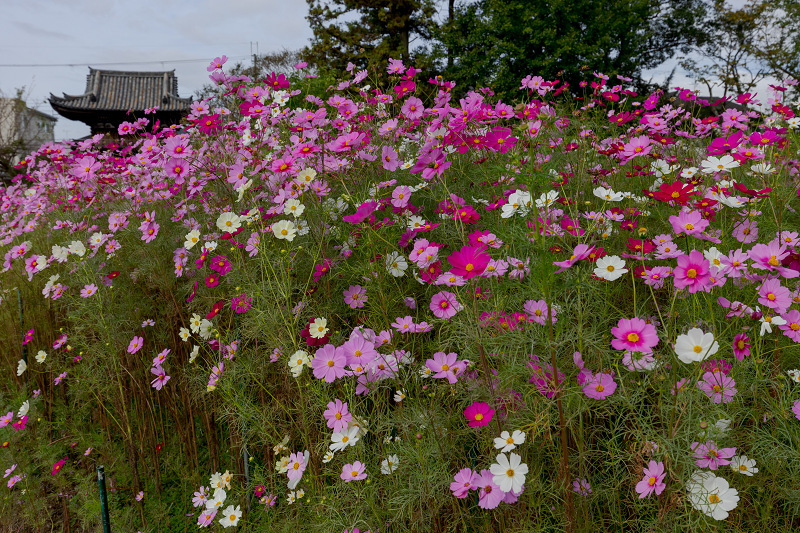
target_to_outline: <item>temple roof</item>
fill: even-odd
[[[177,79],[174,71],[152,72],[141,72],[100,70],[91,68],[87,78],[85,94],[75,96],[64,94],[62,98],[51,94],[49,101],[54,109],[63,115],[62,111],[140,111],[157,106],[161,112],[175,111],[180,112],[189,110],[192,98],[180,98],[177,94]]]

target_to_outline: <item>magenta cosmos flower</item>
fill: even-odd
[[[693,250],[688,254],[677,258],[677,266],[673,271],[675,287],[679,289],[688,288],[689,293],[694,293],[702,289],[710,283],[710,262],[703,255],[701,251]]]
[[[214,271],[221,275],[225,275],[230,271],[232,267],[232,263],[226,256],[222,255],[218,255],[209,261],[209,267]]]
[[[365,465],[359,461],[355,461],[354,463],[344,465],[340,477],[346,482],[361,480],[365,479],[367,477],[367,473],[365,471]]]
[[[733,347],[733,352],[738,361],[742,361],[746,356],[750,355],[750,349],[749,336],[745,333],[741,333],[734,336]]]
[[[461,308],[454,294],[448,291],[442,291],[433,296],[430,306],[430,308],[434,315],[439,318],[448,319],[455,315]]]
[[[451,272],[456,275],[460,276],[464,279],[469,279],[482,274],[485,270],[491,260],[485,246],[464,246],[458,251],[454,252],[448,257],[448,261],[451,265]]]
[[[231,306],[233,310],[237,313],[243,313],[249,310],[251,306],[252,300],[243,293],[239,295],[232,298],[231,302]]]
[[[317,350],[314,359],[310,362],[314,377],[318,379],[322,379],[327,383],[332,383],[335,379],[343,377],[347,374],[346,366],[348,360],[342,347],[336,347],[330,344],[328,344]]]
[[[342,220],[354,224],[358,224],[366,219],[376,210],[380,203],[373,201],[368,201],[361,204],[357,209],[356,213],[342,217]]]
[[[487,426],[492,419],[495,412],[495,410],[489,407],[488,403],[482,402],[475,402],[464,410],[464,415],[469,421],[468,425],[473,428]]]
[[[656,495],[660,495],[667,485],[663,482],[666,475],[664,470],[664,466],[663,462],[658,462],[650,460],[647,468],[644,468],[644,476],[640,482],[635,486],[640,499],[651,496],[654,491]]]
[[[615,337],[611,343],[613,348],[617,350],[646,353],[652,352],[652,348],[658,344],[659,340],[654,325],[648,323],[642,319],[634,317],[630,319],[620,319],[616,327],[611,328],[611,332]]]
[[[758,293],[759,297],[758,302],[765,306],[775,310],[779,313],[784,312],[792,303],[792,292],[787,288],[782,286],[779,279],[773,278],[765,281],[760,288]]]
[[[587,380],[582,390],[588,398],[603,400],[615,392],[617,385],[610,374],[602,373],[601,373],[590,376]]]

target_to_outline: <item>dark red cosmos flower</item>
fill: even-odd
[[[694,188],[694,186],[689,184],[685,184],[679,180],[677,180],[671,184],[662,183],[658,191],[653,192],[653,198],[661,201],[668,202],[673,201],[680,205],[685,205],[690,200],[692,195],[700,194]]]
[[[766,188],[758,191],[750,189],[738,182],[734,182],[734,188],[739,191],[746,195],[751,197],[762,198],[768,197],[772,190],[771,186]]]
[[[189,296],[186,300],[186,303],[191,303],[191,302],[194,298],[196,296],[198,285],[198,284],[197,280],[194,284],[192,291]]]
[[[114,279],[121,273],[118,271],[113,271],[107,274],[106,273],[106,278],[110,279]]]
[[[206,319],[210,320],[214,318],[221,311],[225,305],[226,301],[225,300],[221,300],[216,303],[215,303],[211,311],[206,315]]]
[[[631,250],[636,252],[640,252],[644,254],[652,252],[655,248],[655,245],[651,241],[647,240],[643,240],[630,238],[626,244],[626,247]]]

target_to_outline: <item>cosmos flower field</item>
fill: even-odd
[[[94,468],[105,465],[111,524],[118,531],[236,530],[269,531],[743,531],[800,529],[800,194],[797,107],[786,97],[798,83],[790,79],[764,93],[706,102],[688,89],[637,95],[622,77],[589,72],[579,88],[528,75],[513,102],[501,102],[486,88],[466,92],[395,60],[373,72],[352,70],[326,88],[300,63],[294,75],[255,80],[227,73],[224,55],[207,66],[217,97],[195,102],[181,126],[163,128],[148,112],[119,126],[119,142],[96,136],[77,142],[48,143],[24,159],[12,184],[0,190],[0,341],[3,367],[0,465],[6,473],[0,496],[2,523],[42,531],[98,531],[101,507]]]

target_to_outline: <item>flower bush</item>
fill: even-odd
[[[104,463],[109,478],[112,523],[124,529],[242,526],[272,531],[323,531],[700,530],[724,519],[736,530],[800,528],[800,493],[792,482],[800,468],[800,284],[800,230],[796,117],[777,86],[758,112],[750,96],[707,103],[682,88],[671,98],[658,91],[643,97],[596,72],[575,101],[566,85],[529,76],[522,80],[518,102],[499,102],[486,87],[454,99],[454,85],[393,61],[388,77],[362,70],[322,91],[301,73],[264,82],[224,73],[222,58],[208,66],[219,97],[196,103],[183,125],[163,128],[144,117],[120,125],[121,145],[96,136],[79,142],[48,143],[25,159],[13,184],[1,190],[3,391],[0,430],[9,488],[1,495],[3,522],[41,530],[59,520],[92,530],[100,522],[93,466]]]

